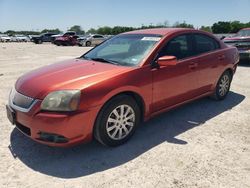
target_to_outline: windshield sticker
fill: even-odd
[[[144,37],[140,40],[149,41],[158,41],[162,38],[158,37]]]

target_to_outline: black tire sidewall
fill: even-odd
[[[140,122],[141,113],[138,105],[134,99],[128,96],[124,95],[125,96],[120,96],[116,97],[110,101],[105,105],[104,106],[98,115],[95,126],[94,134],[96,139],[101,143],[107,146],[117,146],[122,144],[126,142],[134,133],[136,129]],[[111,138],[109,136],[106,129],[106,123],[108,118],[110,114],[117,106],[124,104],[131,106],[135,113],[135,122],[134,126],[128,135],[124,138],[120,140],[114,140]]]
[[[87,41],[86,44],[86,46],[91,46],[91,42],[89,41]]]

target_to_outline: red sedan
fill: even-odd
[[[218,100],[224,99],[228,94],[231,82],[239,60],[239,56],[236,48],[227,46],[222,42],[209,33],[191,29],[164,28],[133,31],[117,35],[91,50],[79,58],[47,66],[33,71],[20,77],[13,88],[9,98],[9,103],[6,107],[9,120],[24,134],[41,143],[53,146],[69,146],[88,141],[94,138],[104,145],[116,146],[125,142],[132,136],[140,122],[147,120],[158,114],[196,99],[207,96],[212,96]]]

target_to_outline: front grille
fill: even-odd
[[[30,107],[34,101],[34,99],[30,97],[24,95],[18,92],[14,89],[12,89],[11,93],[10,98],[13,104],[21,108],[27,109],[30,108]]]
[[[22,132],[26,135],[31,136],[31,132],[30,128],[27,127],[17,122],[16,123],[16,127]]]

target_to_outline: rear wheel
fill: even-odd
[[[58,46],[60,46],[62,44],[58,41],[54,41],[54,44]]]
[[[91,42],[89,41],[87,41],[86,43],[86,47],[87,45],[88,47],[91,46]]]
[[[214,98],[217,100],[223,100],[227,95],[230,89],[231,82],[232,78],[232,76],[229,71],[225,71],[220,78],[216,86],[216,87],[213,97]]]
[[[140,115],[141,115],[139,107],[134,99],[125,95],[121,95],[116,97],[104,105],[97,118],[95,125],[94,135],[97,140],[104,145],[111,146],[117,146],[122,144],[128,140],[132,136],[136,129],[140,121]]]

